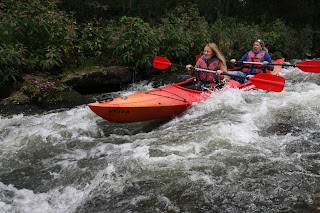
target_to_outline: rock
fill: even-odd
[[[45,73],[27,74],[22,76],[22,79],[17,90],[7,94],[5,94],[0,102],[0,114],[9,114],[31,111],[39,111],[56,109],[61,108],[70,108],[79,105],[86,104],[94,100],[86,94],[111,92],[120,90],[128,84],[132,83],[132,71],[126,67],[110,66],[112,67],[93,67],[72,72],[70,71],[60,76],[53,76],[49,73]]]
[[[131,70],[127,67],[113,66],[108,67],[96,67],[84,70],[80,72],[74,73],[68,73],[61,77],[61,82],[71,87],[78,92],[82,94],[100,93],[104,93],[118,91],[128,84],[132,83],[132,78],[133,74]]]
[[[13,80],[8,80],[10,81],[6,81],[6,83],[2,82],[0,84],[0,100],[6,98],[6,97],[11,96],[9,95],[13,92],[13,88],[14,84]]]

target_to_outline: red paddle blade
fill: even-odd
[[[281,92],[284,88],[285,83],[285,79],[283,77],[274,75],[260,73],[249,79],[257,88],[270,91],[277,92]]]
[[[170,61],[166,58],[158,56],[155,56],[153,62],[153,67],[159,69],[166,69],[170,67],[172,65]]]
[[[307,60],[302,62],[301,62],[297,64],[296,63],[296,67],[297,67],[301,70],[305,72],[320,73],[320,61],[314,60]]]

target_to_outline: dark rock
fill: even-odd
[[[93,67],[66,73],[61,76],[53,76],[49,73],[40,73],[24,75],[19,83],[20,86],[13,92],[11,86],[9,91],[3,89],[2,92],[3,96],[0,103],[0,114],[4,115],[22,113],[29,113],[64,108],[71,108],[80,105],[95,101],[91,97],[86,94],[103,93],[116,91],[120,90],[128,84],[132,83],[132,79],[133,75],[131,70],[126,67],[110,66],[112,67]]]
[[[118,91],[128,84],[132,83],[132,78],[133,74],[130,69],[126,67],[114,66],[108,67],[95,67],[89,70],[84,70],[80,72],[74,73],[69,73],[62,77],[61,82],[71,87],[75,90],[81,94],[104,93]]]
[[[0,100],[5,98],[9,97],[13,90],[13,88],[14,82],[12,81],[6,81],[6,83],[3,83],[3,81],[0,85]]]

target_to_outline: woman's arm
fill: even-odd
[[[245,55],[244,54],[240,60],[237,61],[240,61],[234,64],[238,67],[243,65],[243,61],[248,61],[249,60],[248,51]]]

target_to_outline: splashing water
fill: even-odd
[[[27,116],[22,114],[0,117],[0,212],[238,212],[320,212],[320,131],[320,75],[307,73],[292,68],[282,70],[281,75],[285,76],[287,81],[284,91],[280,93],[260,91],[242,91],[231,89],[214,95],[206,101],[196,104],[182,115],[169,121],[152,121],[129,124],[117,124],[106,121],[97,116],[86,106],[80,106],[72,109]],[[126,95],[151,86],[137,84],[130,90],[121,92]]]

